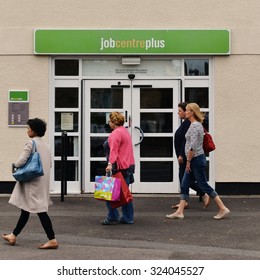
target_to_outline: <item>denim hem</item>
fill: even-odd
[[[183,194],[180,195],[180,200],[183,200],[188,201],[189,199],[189,195]]]
[[[215,198],[219,195],[218,194],[215,190],[210,194],[207,194],[211,197],[210,198],[214,199]]]

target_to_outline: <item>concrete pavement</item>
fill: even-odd
[[[133,260],[137,259],[144,260],[160,259],[179,260],[198,260],[202,259],[209,260],[237,260],[260,259],[260,196],[230,196],[222,197],[224,202],[231,211],[228,218],[221,220],[214,220],[213,216],[217,213],[217,206],[212,202],[207,210],[202,210],[202,203],[198,201],[198,196],[190,197],[190,208],[185,211],[185,218],[181,220],[171,220],[165,219],[165,215],[172,212],[171,205],[178,202],[178,196],[170,195],[134,195],[135,221],[133,225],[127,225],[123,224],[104,226],[100,223],[106,216],[106,210],[105,203],[93,199],[92,195],[80,195],[78,196],[65,196],[65,201],[61,202],[59,196],[52,197],[54,204],[49,210],[49,214],[52,220],[57,239],[60,245],[57,250],[41,250],[37,249],[38,244],[46,242],[46,237],[37,215],[32,214],[28,223],[19,237],[15,246],[9,246],[3,239],[0,244],[0,259],[5,260],[23,259],[34,260],[49,260],[53,259],[60,260],[92,260],[96,259],[105,260],[117,259],[126,260]],[[0,233],[9,233],[14,227],[21,211],[8,203],[9,196],[0,196]]]

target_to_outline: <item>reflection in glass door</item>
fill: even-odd
[[[106,166],[105,155],[103,149],[103,144],[111,131],[108,125],[108,118],[111,111],[120,111],[125,117],[125,124],[132,136],[136,165],[135,182],[132,186],[132,192],[137,193],[177,193],[179,188],[178,175],[178,165],[173,147],[173,143],[174,133],[178,126],[178,121],[177,106],[179,99],[179,86],[178,81],[166,80],[86,80],[84,86],[84,100],[85,105],[84,120],[84,164],[85,180],[86,192],[93,192],[93,184],[95,176],[103,174]]]

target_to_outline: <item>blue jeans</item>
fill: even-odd
[[[125,223],[132,224],[133,222],[134,216],[134,212],[133,205],[132,201],[122,206],[122,212],[123,216],[121,219],[121,221]],[[106,202],[107,207],[108,209],[108,213],[107,218],[110,220],[116,221],[120,221],[119,217],[119,213],[117,209],[118,208],[112,208],[109,202]],[[129,186],[130,178],[129,174],[128,176],[127,174],[124,178],[128,186]]]
[[[179,164],[179,180],[181,184],[186,168],[186,165],[187,161],[185,157],[184,160],[183,164]],[[195,182],[189,187],[191,188],[195,191],[196,191],[198,195],[204,196],[205,194],[198,185],[197,182]]]
[[[180,199],[182,200],[186,200],[186,202],[189,198],[189,189],[194,183],[196,180],[199,187],[202,191],[206,193],[213,199],[218,195],[216,191],[208,184],[206,176],[206,158],[204,154],[202,154],[198,156],[193,158],[190,163],[191,170],[190,174],[185,171],[182,181],[181,186],[181,194]]]

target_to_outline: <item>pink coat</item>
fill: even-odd
[[[113,130],[108,139],[109,146],[110,150],[109,162],[113,164],[113,163],[117,162],[117,168],[120,169],[126,169],[135,164],[133,152],[133,148],[132,141],[130,134],[126,128],[122,126],[120,126]]]

